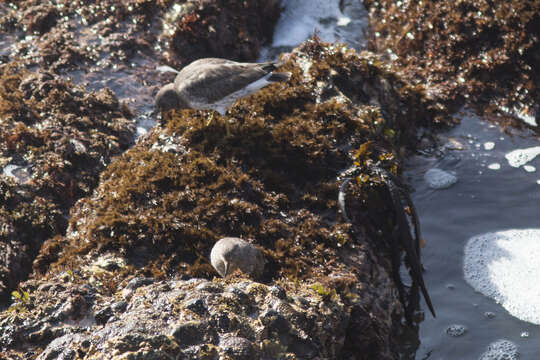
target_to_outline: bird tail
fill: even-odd
[[[272,72],[270,76],[267,80],[267,81],[272,82],[280,82],[287,81],[289,80],[291,76],[291,72]]]

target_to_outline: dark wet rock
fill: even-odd
[[[94,314],[95,319],[96,323],[102,325],[106,323],[113,315],[113,311],[111,307],[105,307]]]
[[[150,278],[147,278],[137,277],[131,280],[130,280],[125,289],[134,290],[142,286],[145,286],[150,284],[154,282],[154,280]]]
[[[364,0],[370,14],[370,21],[374,36],[370,46],[381,52],[388,54],[398,67],[402,68],[402,74],[424,91],[429,98],[440,100],[454,110],[465,101],[476,103],[483,109],[530,117],[538,119],[540,112],[540,72],[538,68],[540,61],[540,4],[535,0],[515,2],[504,1],[470,0],[455,2],[436,2],[428,1],[416,4],[386,0],[381,1]]]
[[[50,4],[41,4],[36,6],[32,6],[26,9],[22,15],[23,23],[23,30],[33,33],[43,34],[49,31],[52,27],[56,25],[57,20],[59,13],[56,7]]]
[[[317,357],[318,351],[317,347],[315,343],[309,339],[294,338],[288,348],[288,351],[295,354],[300,358],[305,359],[312,359]]]
[[[197,286],[196,289],[199,291],[204,291],[212,293],[219,293],[223,292],[223,288],[222,284],[207,282],[206,282]]]
[[[249,297],[243,290],[236,286],[230,286],[232,287],[228,287],[225,291],[226,294],[230,294],[232,299],[234,299],[239,302],[247,302],[249,301]]]
[[[248,340],[244,338],[228,334],[222,337],[219,342],[219,348],[226,356],[230,356],[234,359],[243,360],[254,359],[255,355],[254,344]]]
[[[279,285],[275,285],[270,288],[270,290],[271,294],[276,297],[280,299],[285,299],[286,297],[286,293],[284,289],[280,286]]]
[[[75,284],[64,287],[58,286],[64,281],[56,277],[49,279],[51,286],[35,287],[40,281],[30,280],[25,283],[32,290],[32,300],[35,305],[13,318],[4,313],[0,315],[1,345],[8,357],[19,349],[38,347],[43,349],[39,359],[60,358],[72,358],[73,354],[87,354],[91,359],[109,357],[113,354],[118,360],[131,357],[164,359],[177,356],[180,352],[190,358],[214,358],[218,353],[232,359],[292,357],[312,358],[316,356],[336,357],[340,346],[335,335],[343,333],[344,325],[350,321],[343,304],[337,298],[324,301],[309,286],[299,285],[295,292],[301,293],[311,304],[307,309],[301,309],[293,302],[284,302],[284,306],[296,309],[288,312],[280,312],[272,309],[273,296],[269,286],[246,281],[230,280],[218,280],[221,285],[245,286],[245,291],[251,298],[251,306],[235,307],[223,293],[210,293],[196,289],[199,284],[174,278],[163,282],[156,282],[138,289],[138,295],[130,298],[125,309],[106,321],[94,322],[89,320],[93,314],[107,313],[112,306],[95,297],[91,307],[80,307],[80,316],[51,317],[46,315],[62,312],[73,297],[73,291],[83,292],[83,288]],[[182,304],[189,297],[200,299],[206,297],[208,316],[199,320],[193,312]],[[87,277],[99,276],[99,273],[89,272],[73,279],[76,283]],[[294,314],[305,313],[305,317],[312,319],[309,323]],[[9,338],[15,342],[3,341]]]
[[[232,60],[243,61],[254,61],[258,56],[261,46],[272,39],[274,25],[279,17],[281,8],[278,0],[265,0],[231,1],[227,0],[207,1],[191,0],[181,4],[176,4],[169,9],[165,17],[164,38],[170,38],[170,52],[166,55],[170,63],[177,63],[185,65],[197,59],[204,57],[225,57]]]
[[[199,321],[187,321],[189,322],[184,322],[174,327],[171,334],[178,342],[181,347],[185,347],[206,342],[209,336],[212,338],[214,334],[208,333],[208,323]]]
[[[74,349],[73,345],[81,343],[85,337],[78,334],[67,334],[52,341],[47,348],[36,358],[39,360],[54,360],[58,359],[65,360],[71,360],[76,359],[77,353]]]
[[[230,318],[227,313],[219,313],[215,315],[214,315],[211,321],[216,328],[220,333],[224,333],[230,330],[232,322]]]
[[[117,302],[116,302],[111,305],[111,309],[116,313],[120,313],[126,310],[128,303],[125,301],[119,301]]]
[[[202,298],[194,298],[185,302],[185,307],[190,310],[200,315],[204,315],[207,311],[204,301]]]

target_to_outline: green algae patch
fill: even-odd
[[[524,117],[537,115],[539,110],[540,56],[540,1],[530,0],[516,2],[502,1],[473,0],[442,2],[425,1],[421,2],[398,2],[387,0],[379,1],[365,0],[365,4],[369,11],[373,37],[371,44],[373,49],[389,55],[404,76],[412,82],[425,87],[427,96],[438,99],[455,110],[465,101],[471,101],[484,109]]]
[[[77,199],[88,195],[97,184],[98,174],[114,155],[118,154],[130,144],[134,131],[129,112],[122,108],[110,90],[90,93],[47,72],[31,72],[20,67],[15,63],[0,66],[0,218],[3,224],[0,233],[0,246],[7,257],[0,270],[0,296],[4,301],[9,289],[13,289],[30,271],[33,260],[45,239],[64,233],[67,226],[65,215],[69,208]]]
[[[290,55],[282,69],[293,73],[289,83],[273,85],[237,103],[224,118],[218,116],[207,126],[209,113],[187,110],[168,113],[169,121],[158,126],[145,138],[111,164],[101,176],[100,185],[92,197],[80,201],[72,211],[70,241],[57,266],[71,262],[76,254],[116,251],[127,257],[140,272],[157,277],[176,272],[208,277],[215,274],[208,261],[211,246],[221,237],[236,236],[252,241],[264,249],[268,262],[264,279],[299,279],[319,278],[323,287],[332,282],[326,276],[337,270],[361,276],[363,266],[352,264],[348,270],[342,260],[343,250],[365,246],[349,224],[340,220],[337,204],[340,173],[355,164],[361,169],[366,162],[377,163],[396,172],[401,154],[416,143],[415,127],[429,122],[435,112],[421,94],[398,77],[375,55],[368,53],[359,55],[342,45],[322,44],[315,38]],[[227,137],[225,121],[229,122],[231,133]],[[165,142],[178,144],[173,147],[161,146]],[[373,103],[384,104],[383,111]],[[344,291],[352,285],[346,286],[337,286]],[[364,149],[356,159],[357,149]]]

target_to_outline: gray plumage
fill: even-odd
[[[291,77],[290,73],[279,73],[273,72],[279,64],[274,62],[260,63],[240,63],[224,59],[214,58],[205,58],[193,62],[182,69],[176,77],[174,83],[165,85],[158,93],[155,100],[156,108],[161,111],[167,111],[173,109],[191,108],[196,109],[209,109],[216,110],[223,116],[227,110],[237,99],[249,95],[274,82],[286,81]]]
[[[264,270],[265,260],[261,250],[249,243],[239,238],[227,237],[217,241],[211,251],[210,257],[211,263],[219,274],[224,277],[238,269],[247,274],[257,278],[261,276]]]

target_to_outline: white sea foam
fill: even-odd
[[[536,167],[531,165],[524,165],[523,168],[525,171],[530,172],[534,172],[536,171]]]
[[[453,174],[449,172],[436,168],[432,168],[427,171],[424,175],[424,179],[430,188],[435,189],[445,189],[451,186],[457,182],[457,177]]]
[[[359,1],[320,0],[313,0],[309,1],[299,0],[282,0],[282,5],[284,9],[275,27],[273,45],[274,47],[285,46],[296,46],[313,35],[315,29],[317,30],[320,37],[325,41],[333,42],[338,41],[346,42],[353,47],[363,42],[362,33],[361,29],[367,27],[367,13]]]
[[[528,124],[535,127],[538,126],[535,116],[529,112],[528,108],[523,106],[515,106],[511,109],[505,106],[503,106],[499,108],[504,112],[513,116],[515,116],[519,119]]]
[[[540,284],[538,280],[540,276],[540,268],[538,260],[540,256],[540,229],[530,229],[518,230],[509,230],[483,234],[469,239],[465,247],[464,263],[463,267],[465,280],[477,291],[493,299],[500,304],[512,315],[522,320],[536,324],[540,324]]]
[[[492,163],[488,165],[488,168],[492,170],[500,170],[501,166],[499,163]]]
[[[495,145],[495,143],[490,141],[489,142],[485,142],[483,145],[484,149],[489,151],[490,150],[494,149]]]
[[[510,165],[513,167],[519,167],[531,161],[539,155],[540,155],[540,146],[533,147],[522,149],[517,149],[510,152],[505,155],[505,157]]]

